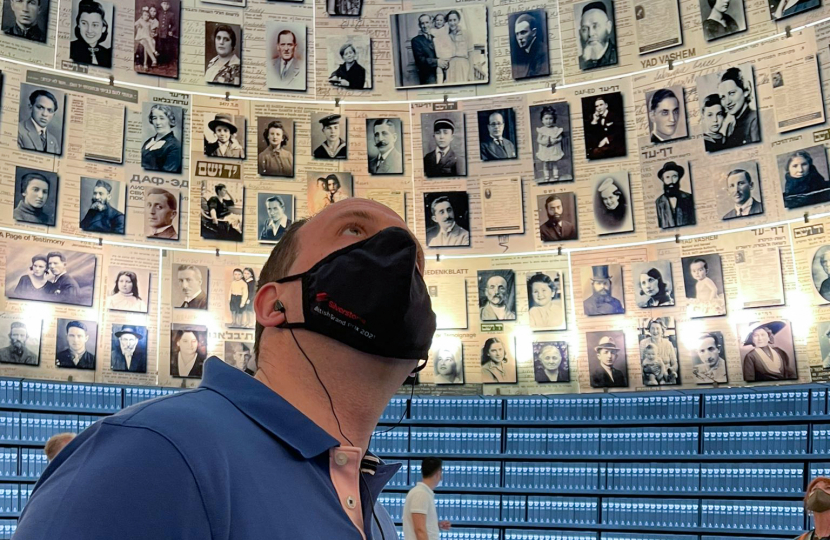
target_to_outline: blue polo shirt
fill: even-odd
[[[381,540],[377,525],[382,526],[384,540],[398,540],[393,523],[381,505],[374,506],[379,494],[400,465],[380,463],[373,472],[356,448],[349,450],[261,382],[213,357],[204,364],[204,379],[197,389],[135,405],[92,425],[68,445],[44,471],[20,519],[14,540],[92,539],[145,540],[233,539],[238,540],[362,540],[355,509],[362,510],[362,522],[367,540]],[[341,478],[350,478],[355,491],[348,492]],[[333,471],[340,466],[351,475]]]

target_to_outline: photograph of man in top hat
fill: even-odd
[[[529,11],[512,13],[508,16],[508,27],[511,31],[510,38],[511,65],[513,78],[517,80],[550,75],[550,63],[548,46],[547,13],[543,8]]]
[[[65,319],[57,319],[57,342],[56,367],[61,368],[67,368],[95,370],[95,353],[97,341],[97,323],[93,322]]]
[[[628,387],[627,366],[627,360],[625,348],[625,337],[623,332],[619,331],[586,332],[586,341],[588,352],[590,379],[591,388]]]
[[[146,327],[139,326],[114,324],[112,328],[111,353],[111,371],[142,373],[146,373],[147,369],[146,344]]]
[[[116,234],[125,234],[125,214],[116,207],[119,206],[124,207],[125,200],[120,181],[115,181],[81,177],[81,203],[80,207],[81,215],[80,227],[83,231]]]
[[[442,112],[440,113],[426,113],[421,116],[421,127],[422,135],[424,176],[430,178],[461,176],[466,176],[466,159],[464,118],[463,113],[455,112]],[[455,130],[459,130],[458,137]]]
[[[244,143],[245,139],[245,117],[240,115],[232,115],[228,113],[217,113],[214,118],[207,123],[207,128],[204,132],[204,156],[209,157],[220,157],[238,159],[245,159]]]
[[[614,5],[613,0],[591,0],[574,4],[574,19],[579,40],[579,69],[583,71],[615,65],[618,63],[616,38],[615,34]]]
[[[2,27],[4,34],[37,42],[45,43],[47,38],[46,33],[50,5],[49,0],[4,0],[3,6]]]
[[[582,267],[583,294],[585,298],[583,302],[585,316],[596,316],[625,313],[625,308],[622,293],[619,299],[613,296],[613,287],[614,283],[622,284],[622,267],[618,264],[592,266],[590,270]]]
[[[694,199],[692,193],[681,191],[681,182],[686,172],[684,167],[673,161],[669,161],[662,166],[657,175],[662,183],[664,192],[655,201],[658,225],[662,229],[691,225],[696,224]]]
[[[62,151],[62,135],[63,131],[65,94],[61,90],[41,88],[27,83],[21,83],[18,116],[18,136],[17,140],[19,148],[56,155],[60,155]]]
[[[347,159],[347,119],[338,114],[332,114],[324,112],[312,113],[311,118],[312,129],[311,132],[311,140],[313,151],[313,157],[316,159]],[[318,123],[320,126],[319,133],[315,128]]]

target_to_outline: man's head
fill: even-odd
[[[44,447],[44,452],[48,461],[52,461],[59,453],[66,446],[76,437],[75,433],[65,432],[67,433],[60,433],[53,436],[47,441]]]
[[[752,190],[754,185],[751,176],[746,170],[740,169],[736,169],[729,172],[726,179],[727,191],[732,198],[736,205],[741,206],[750,200]]]
[[[139,342],[140,337],[134,327],[125,326],[116,334],[122,354],[125,356],[132,356],[134,353]]]
[[[700,336],[696,351],[697,355],[701,362],[711,367],[716,366],[722,354],[718,340],[714,334],[709,333],[705,333]]]
[[[531,45],[536,37],[538,24],[535,18],[526,12],[518,17],[515,22],[513,31],[517,42],[520,48],[525,49]]]
[[[616,356],[619,350],[613,338],[607,336],[603,336],[595,348],[595,351],[600,362],[604,366],[608,368],[612,367],[616,358]]]
[[[331,174],[326,177],[326,182],[328,191],[332,194],[337,193],[341,187],[340,181],[337,175]]]
[[[604,115],[609,109],[607,101],[603,97],[598,97],[594,103],[595,108],[595,112],[600,115]]]
[[[17,25],[24,30],[32,27],[36,25],[41,6],[40,0],[11,0],[11,8]]]
[[[424,482],[430,484],[432,488],[436,487],[441,481],[443,476],[442,467],[443,463],[441,459],[436,457],[428,457],[423,459],[421,466],[422,475]]]
[[[505,307],[506,305],[508,293],[508,284],[505,278],[499,275],[493,275],[486,280],[485,287],[485,294],[489,304],[498,307]]]
[[[622,197],[622,192],[615,182],[613,178],[610,177],[603,180],[598,189],[598,192],[602,201],[604,208],[609,211],[615,211],[620,205]]]
[[[391,148],[394,146],[398,138],[397,130],[392,119],[379,119],[374,122],[372,130],[374,138],[374,143],[376,147],[382,154],[387,152]]]
[[[54,276],[58,276],[66,271],[66,257],[60,252],[51,252],[47,254],[47,258],[49,270]]]
[[[557,195],[550,195],[545,202],[545,208],[549,219],[552,219],[556,223],[561,222],[564,211],[563,200]]]
[[[421,14],[418,19],[418,23],[420,31],[425,34],[428,33],[429,28],[431,20],[431,16],[426,14]]]
[[[445,233],[450,231],[455,224],[455,218],[453,208],[448,197],[442,196],[435,199],[430,206],[431,212],[431,220],[438,225],[441,231]]]
[[[279,223],[285,216],[285,211],[284,204],[281,197],[277,196],[271,196],[266,201],[266,207],[269,218],[276,223]]]
[[[725,108],[719,96],[715,94],[709,94],[704,100],[701,112],[701,120],[705,132],[710,133],[718,133],[722,127],[726,114]]]
[[[112,188],[111,184],[102,180],[98,180],[95,184],[93,191],[91,209],[98,211],[103,211],[107,209],[110,201]]]
[[[820,263],[823,270],[830,276],[830,251],[825,251],[820,258]]]
[[[488,133],[493,140],[499,140],[502,138],[505,127],[505,121],[501,112],[497,112],[489,114],[487,128],[488,126]]]
[[[182,292],[186,298],[191,298],[199,293],[202,287],[202,280],[203,280],[201,271],[198,267],[191,265],[181,265],[178,267],[177,276],[178,282]]]
[[[173,222],[177,215],[178,202],[176,197],[168,191],[160,188],[152,188],[147,191],[146,200],[146,213],[148,224],[155,229],[160,229],[172,225]]]
[[[434,122],[434,137],[437,147],[443,151],[449,147],[454,137],[454,123],[449,119],[439,119]]]
[[[23,175],[20,182],[22,198],[25,203],[30,206],[37,209],[42,209],[47,203],[50,191],[50,183],[44,175],[34,172],[30,172]]]
[[[9,338],[12,349],[19,354],[23,352],[28,336],[28,330],[26,326],[23,322],[13,321],[10,326]]]
[[[664,192],[667,196],[678,197],[680,190],[680,181],[685,173],[685,168],[672,161],[670,161],[664,164],[657,174],[663,184]]]
[[[277,38],[277,43],[279,58],[286,62],[287,62],[293,59],[295,54],[297,44],[296,35],[291,31],[286,29],[279,32]]]
[[[582,56],[587,60],[596,60],[602,57],[606,47],[609,43],[612,35],[613,23],[609,17],[607,8],[604,3],[599,1],[589,3],[583,8],[581,17],[579,30],[580,40],[583,50]]]
[[[66,337],[69,350],[74,354],[80,354],[86,351],[86,344],[89,338],[88,330],[83,322],[79,321],[70,321],[66,326]]]
[[[592,274],[591,281],[593,294],[605,297],[610,296],[612,291],[612,280],[609,273],[609,269],[608,265],[592,266]]]
[[[649,118],[656,134],[663,139],[670,139],[676,132],[680,114],[680,105],[677,97],[671,89],[659,89],[652,96],[649,105]]]
[[[42,128],[46,128],[52,120],[58,109],[58,100],[51,92],[41,89],[37,89],[29,95],[29,103],[30,115],[35,124]]]
[[[321,129],[327,141],[331,144],[335,144],[339,142],[340,138],[340,127],[341,115],[333,114],[334,115],[329,115],[319,120],[321,125]]]

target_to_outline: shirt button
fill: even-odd
[[[348,456],[344,453],[336,453],[335,456],[335,463],[340,466],[345,466],[348,462]]]
[[[356,506],[356,502],[354,498],[355,497],[350,496],[346,498],[346,503],[349,509],[354,509]]]

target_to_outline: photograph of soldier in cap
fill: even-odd
[[[421,129],[423,154],[424,175],[429,178],[467,176],[466,148],[465,144],[466,136],[463,112],[440,112],[438,113],[426,113],[421,115]]]
[[[578,230],[576,220],[576,199],[572,191],[547,195],[543,194],[537,196],[537,208],[540,238],[542,242],[556,242],[578,239]]]
[[[147,369],[147,334],[146,327],[130,325],[112,324],[111,351],[111,371],[145,373]]]
[[[374,175],[397,174],[402,174],[404,170],[403,147],[403,127],[401,118],[370,118],[366,120],[367,140],[367,154],[369,173]]]
[[[663,229],[692,225],[696,223],[694,198],[691,191],[691,179],[686,183],[681,182],[685,175],[686,169],[672,160],[664,164],[656,174],[663,185],[663,193],[655,201],[658,226]],[[681,189],[685,185],[689,186],[688,192]]]
[[[687,128],[683,86],[674,86],[646,92],[647,117],[649,124],[650,141],[655,144],[684,138],[688,135]]]
[[[584,71],[616,65],[618,61],[615,27],[614,4],[613,0],[591,0],[574,4],[574,20],[578,37],[579,51],[579,70]]]
[[[424,193],[424,197],[426,232],[426,242],[428,247],[470,247],[469,219],[469,207],[468,194],[464,192],[440,192],[436,193]]]
[[[626,156],[626,136],[622,94],[618,92],[610,93],[582,98],[583,125],[587,159],[595,160]]]
[[[628,387],[627,360],[625,345],[625,334],[621,331],[606,331],[586,332],[587,354],[591,388]]]
[[[92,321],[85,321],[57,318],[56,363],[57,368],[67,368],[91,370],[95,369],[95,356],[97,341],[97,323]]]
[[[480,157],[482,161],[491,161],[513,159],[518,157],[516,146],[513,141],[516,141],[516,126],[515,113],[512,108],[478,111],[477,115],[480,146]]]
[[[583,307],[586,316],[598,316],[625,313],[625,306],[623,296],[622,267],[618,264],[608,264],[582,268]],[[615,295],[615,286],[617,287],[619,299]]]
[[[20,314],[13,314],[5,313],[0,319],[0,364],[14,364],[36,366],[40,365],[41,320],[30,317],[25,322],[18,318]]]
[[[81,177],[80,216],[80,226],[82,230],[89,232],[119,234],[125,234],[125,215],[123,211],[126,204],[126,196],[122,183],[118,181]]]
[[[56,222],[58,177],[56,173],[16,166],[15,173],[14,209],[12,213],[14,221],[54,226]]]
[[[314,159],[347,159],[347,119],[338,114],[333,114],[326,112],[316,112],[311,114],[311,144]]]
[[[630,185],[627,171],[619,171],[594,176],[592,180],[594,185],[594,215],[598,235],[606,235],[633,231],[634,227],[630,202]]]
[[[217,157],[239,159],[245,159],[245,132],[246,120],[244,116],[225,113],[206,114],[204,118],[208,121],[203,131],[204,137],[204,156],[209,157]]]
[[[543,8],[534,10],[514,13],[508,15],[508,26],[510,34],[509,42],[510,46],[512,77],[516,80],[550,75],[550,64],[548,44],[547,13]]]
[[[506,320],[511,321],[516,320],[515,301],[516,297],[515,282],[515,273],[511,270],[487,270],[478,272],[478,282],[480,317],[481,322]]]
[[[21,83],[18,111],[18,135],[17,140],[18,148],[55,155],[62,155],[62,140],[65,111],[65,93],[61,90],[39,87],[26,83]]]

